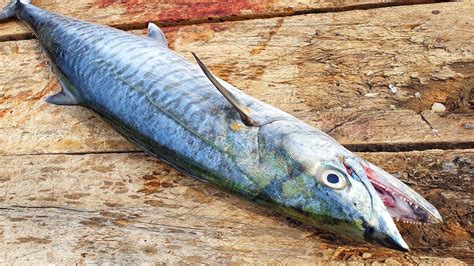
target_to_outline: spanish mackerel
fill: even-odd
[[[13,0],[0,14],[0,21],[16,17],[28,24],[47,54],[62,88],[58,94],[48,97],[46,102],[59,105],[79,105],[92,109],[107,121],[122,135],[159,159],[187,174],[250,200],[269,207],[285,215],[330,232],[404,251],[410,250],[394,224],[394,219],[410,222],[441,222],[442,218],[436,209],[419,194],[391,175],[349,151],[323,132],[278,109],[251,97],[224,81],[214,76],[196,56],[197,65],[188,61],[168,48],[166,39],[157,25],[149,24],[147,36],[138,36],[120,30],[54,14],[34,6],[28,1]]]

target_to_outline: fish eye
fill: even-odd
[[[320,178],[322,183],[326,186],[333,189],[342,189],[346,187],[347,185],[347,181],[345,176],[341,173],[337,171],[331,170],[327,170],[322,173],[321,178]]]

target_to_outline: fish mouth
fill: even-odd
[[[372,212],[362,209],[359,210],[362,217],[364,232],[364,240],[390,248],[401,251],[409,251],[409,247],[403,239],[394,222],[395,221],[400,221],[408,223],[437,223],[442,222],[442,217],[434,206],[407,185],[390,174],[357,156],[341,158],[348,174],[356,180],[359,180],[366,188],[371,200]]]
[[[431,223],[441,223],[443,220],[437,209],[420,195],[408,186],[380,168],[366,161],[361,159],[361,164],[366,175],[382,201],[390,215],[394,220],[412,224]]]

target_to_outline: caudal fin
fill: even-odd
[[[18,4],[31,4],[31,0],[11,0],[11,2],[4,8],[0,11],[0,22],[6,20],[16,17],[15,10]]]

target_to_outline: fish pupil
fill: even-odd
[[[335,174],[328,174],[327,179],[329,183],[336,184],[339,182],[339,177]]]

